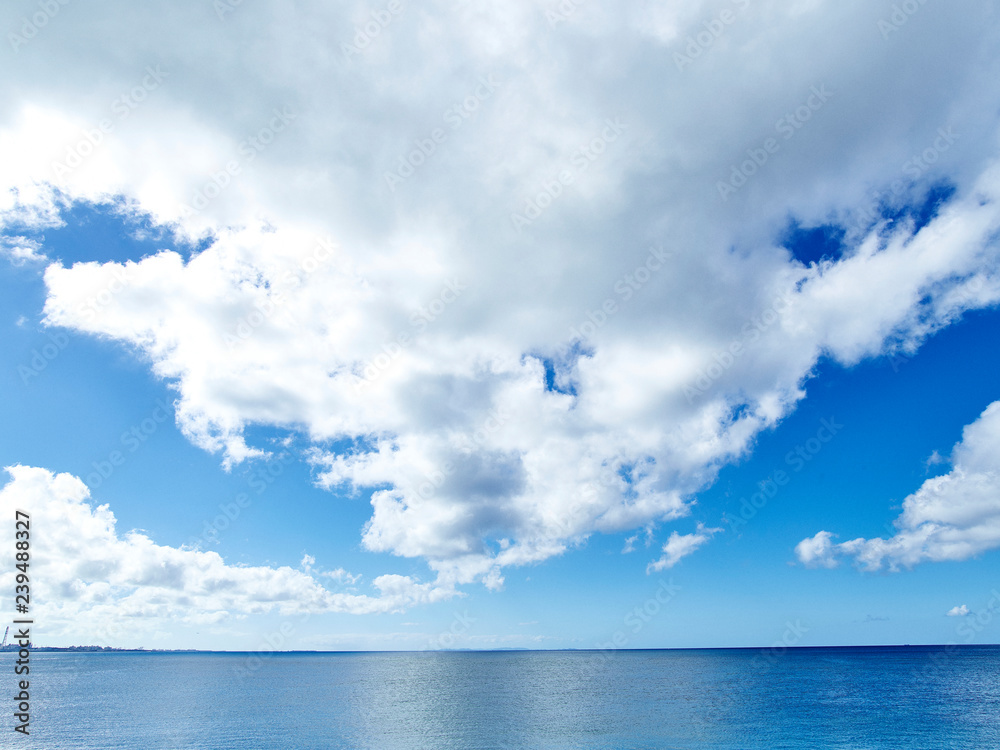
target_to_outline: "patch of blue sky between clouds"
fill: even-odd
[[[39,243],[44,254],[51,260],[57,260],[67,265],[79,262],[120,263],[136,261],[165,249],[174,250],[188,257],[203,250],[212,243],[209,237],[192,242],[176,234],[173,228],[157,223],[149,216],[119,197],[105,203],[66,200],[59,208],[58,225],[43,227],[24,226],[14,222],[5,226],[4,233],[26,236]]]

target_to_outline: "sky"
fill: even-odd
[[[31,610],[36,644],[236,650],[413,650],[455,648],[652,648],[1000,642],[1000,267],[1000,15],[991,1],[768,0],[359,3],[184,1],[162,5],[11,0],[0,13],[3,65],[0,86],[0,467],[0,608],[14,618],[15,510],[31,516]]]

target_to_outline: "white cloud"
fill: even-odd
[[[0,215],[10,229],[53,227],[68,202],[119,197],[190,238],[213,233],[212,247],[188,259],[169,249],[132,263],[49,265],[45,321],[136,347],[178,392],[178,426],[190,440],[231,466],[267,452],[247,442],[247,427],[268,424],[307,435],[322,487],[374,491],[364,547],[428,560],[444,587],[476,580],[498,588],[504,567],[538,562],[585,542],[590,534],[638,529],[681,518],[723,465],[747,454],[757,435],[794,410],[821,355],[848,364],[896,349],[911,351],[941,326],[1000,300],[995,237],[1000,225],[996,112],[1000,82],[977,50],[992,48],[998,29],[973,0],[927,7],[887,43],[877,31],[883,9],[859,2],[735,3],[736,19],[691,65],[679,71],[674,59],[719,11],[717,3],[687,3],[682,10],[649,10],[649,3],[590,1],[553,29],[539,5],[522,0],[493,6],[431,2],[401,13],[356,57],[343,52],[370,11],[365,3],[299,3],[294,13],[245,3],[219,21],[209,3],[191,1],[139,10],[143,25],[161,33],[136,35],[134,5],[69,6],[11,59],[0,88],[10,105],[0,117]],[[835,220],[851,230],[846,256],[805,267],[774,240],[791,215],[808,227]],[[942,179],[957,189],[936,220],[916,232],[906,222],[873,226],[864,218],[874,203],[902,209]],[[724,202],[716,185],[771,136],[781,148]],[[774,124],[805,104],[815,86],[833,93],[786,141]],[[907,161],[934,146],[946,125],[958,134],[916,178]],[[510,217],[545,202],[552,204],[518,232]],[[422,161],[391,191],[385,174]],[[561,392],[545,389],[548,358]],[[353,453],[328,448],[339,439],[354,439]],[[572,329],[590,334],[571,348]]]
[[[341,567],[331,571],[325,571],[318,573],[322,577],[327,577],[338,583],[348,586],[352,586],[359,582],[364,577],[360,574],[352,574]]]
[[[813,537],[802,540],[796,545],[795,552],[800,562],[811,567],[822,567],[831,568],[836,567],[837,562],[833,555],[832,533],[825,531],[820,531]]]
[[[0,236],[0,255],[6,258],[14,265],[22,265],[29,262],[41,262],[49,260],[43,251],[41,243],[36,240],[22,236]]]
[[[935,449],[926,461],[926,466],[929,472],[931,467],[941,464],[946,463],[946,459],[940,455],[940,453]]]
[[[235,618],[275,612],[285,615],[327,612],[366,613],[401,611],[416,604],[440,601],[454,596],[456,592],[397,575],[382,575],[373,581],[377,596],[329,592],[311,574],[290,568],[229,565],[217,553],[159,545],[139,531],[118,532],[115,517],[108,505],[91,505],[87,488],[79,478],[32,467],[18,466],[8,468],[11,479],[0,491],[0,510],[11,519],[17,509],[30,515],[32,610],[52,639],[89,644],[99,637],[104,642],[120,643],[121,634],[148,634],[169,623],[217,624]],[[0,585],[10,592],[14,587],[13,530],[2,557],[5,572],[0,577]]]
[[[962,617],[968,615],[970,612],[968,606],[963,604],[963,605],[953,607],[947,612],[947,616],[952,617]]]
[[[661,557],[647,566],[647,573],[660,571],[674,566],[683,558],[691,554],[708,542],[715,533],[722,532],[722,528],[707,528],[699,522],[696,533],[681,535],[674,531],[662,548],[663,553]]]
[[[903,513],[893,522],[898,532],[889,538],[857,539],[833,544],[831,532],[823,531],[799,543],[795,552],[802,563],[812,566],[835,567],[840,557],[853,557],[860,566],[868,570],[877,570],[887,566],[891,570],[912,566],[924,561],[964,560],[1000,547],[1000,407],[999,401],[991,404],[976,421],[964,428],[962,440],[954,447],[951,456],[952,470],[947,474],[926,480],[918,490],[903,501]]]
[[[322,571],[314,568],[317,559],[311,555],[305,554],[300,564],[303,571],[309,575],[329,578],[335,582],[347,586],[353,586],[364,577],[360,574],[352,574],[343,568],[338,568],[331,571]]]

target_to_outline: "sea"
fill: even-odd
[[[35,652],[30,655],[30,735],[15,732],[14,654],[0,654],[1,747],[58,750],[164,749],[231,750],[358,750],[661,749],[665,748],[755,750],[835,748],[845,750],[995,750],[1000,747],[1000,646],[673,650],[314,653],[103,652],[93,653]]]

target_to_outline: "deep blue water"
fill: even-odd
[[[31,664],[31,735],[27,739],[13,732],[13,654],[1,654],[3,717],[0,747],[58,750],[130,748],[167,749],[265,749],[484,750],[562,748],[815,748],[923,750],[1000,748],[1000,647],[790,649],[783,656],[756,650],[573,652],[446,652],[252,655],[203,653],[33,653]]]

